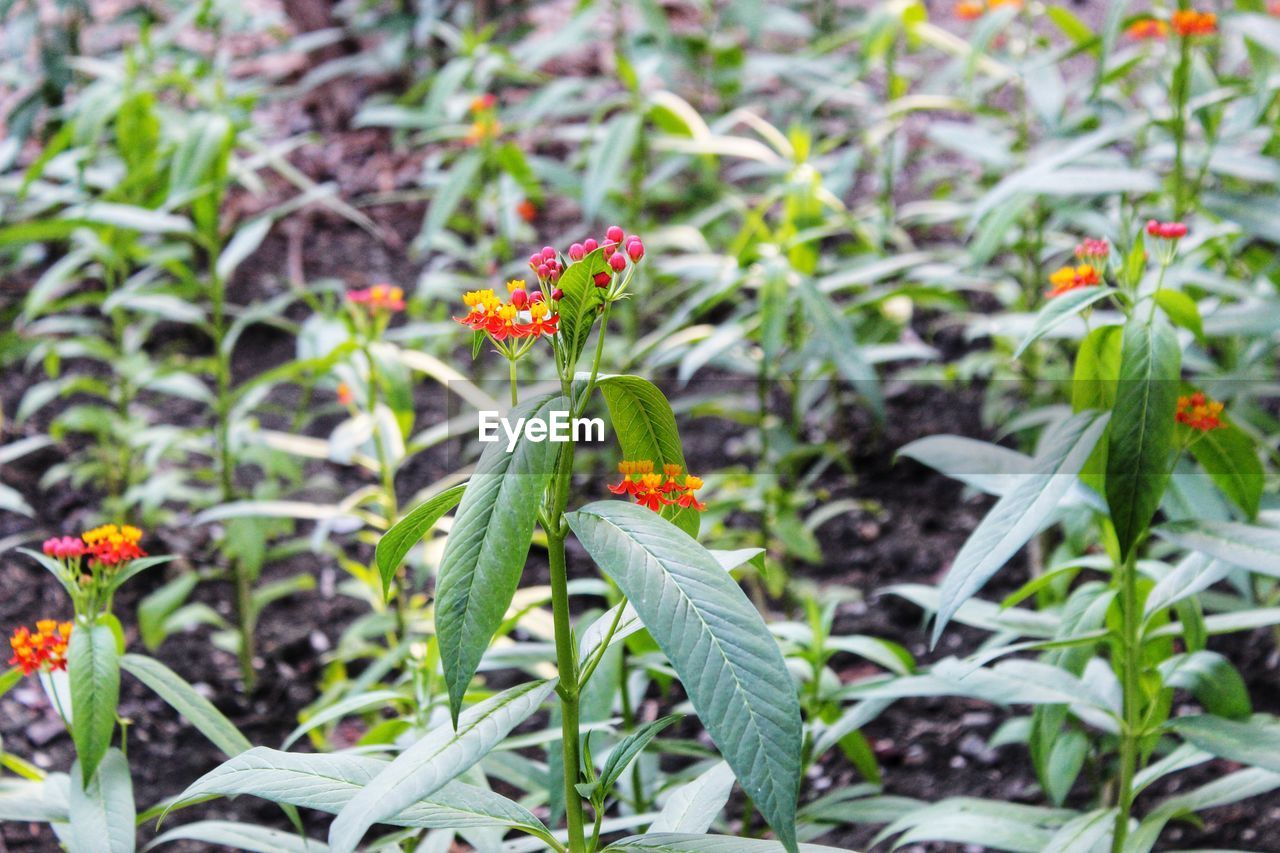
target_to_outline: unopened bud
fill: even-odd
[[[628,243],[626,247],[626,253],[633,262],[638,262],[643,258],[645,250],[641,240],[635,239]]]
[[[584,252],[589,254],[597,249],[599,245],[594,238],[587,238],[583,243]]]
[[[511,303],[520,309],[524,309],[528,305],[529,297],[526,291],[519,288],[511,292]]]
[[[580,261],[586,254],[584,247],[581,243],[575,243],[571,245],[568,254],[572,261]]]
[[[614,253],[609,259],[609,266],[616,272],[621,272],[626,267],[626,259],[621,253]]]
[[[609,285],[611,278],[611,274],[607,272],[600,272],[594,275],[594,282],[597,287],[602,288],[606,287]]]
[[[606,232],[606,239],[612,243],[621,243],[625,235],[623,229],[620,227],[615,225],[608,228]]]

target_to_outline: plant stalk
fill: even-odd
[[[1133,783],[1138,763],[1141,690],[1140,679],[1141,658],[1135,549],[1131,549],[1120,568],[1120,585],[1122,620],[1122,648],[1123,660],[1121,670],[1124,721],[1121,732],[1120,751],[1119,786],[1117,801],[1118,809],[1112,847],[1113,853],[1122,853],[1127,840],[1129,823],[1134,797]]]

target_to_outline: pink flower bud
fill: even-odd
[[[645,250],[641,240],[635,239],[628,243],[626,247],[626,253],[633,262],[638,262],[643,258]]]
[[[544,294],[540,291],[535,291],[530,297],[530,301],[535,303],[544,301]]]
[[[547,278],[550,272],[550,270],[548,266],[544,264],[540,264],[536,269],[536,274],[541,278]]]
[[[600,272],[594,275],[594,282],[597,287],[602,288],[606,287],[609,285],[611,278],[611,274],[607,272]]]
[[[609,266],[616,272],[621,272],[626,267],[626,259],[621,253],[614,253],[609,259]]]
[[[612,243],[605,243],[602,249],[602,255],[606,260],[612,257],[617,250],[616,244]]]
[[[562,274],[562,268],[556,267],[550,271],[549,279],[552,283],[557,282],[560,278]]]
[[[556,258],[556,250],[548,245],[541,250],[541,254],[540,256],[542,260],[550,261]]]
[[[568,254],[572,261],[580,261],[585,255],[585,247],[580,243],[575,243],[571,245]]]
[[[596,250],[599,245],[594,238],[587,238],[583,243],[584,252],[588,254]]]
[[[608,228],[606,232],[606,239],[612,243],[621,243],[625,235],[622,228],[616,225]]]
[[[511,292],[511,301],[514,306],[519,309],[523,309],[529,304],[529,297],[527,293],[524,289],[518,288]]]
[[[529,261],[530,267],[536,269],[536,267],[542,263],[542,257],[540,253],[535,253],[530,256]]]
[[[563,296],[563,292],[561,288],[557,288],[552,291],[551,296],[552,301],[559,301]]]

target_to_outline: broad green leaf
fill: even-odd
[[[1032,327],[1013,355],[1014,360],[1018,358],[1036,341],[1052,330],[1089,307],[1115,293],[1115,289],[1104,286],[1077,288],[1050,299],[1038,314]]]
[[[554,690],[554,680],[523,684],[503,692],[467,710],[458,720],[456,731],[440,726],[407,749],[382,770],[340,810],[330,829],[329,844],[337,851],[353,851],[369,827],[396,815],[415,803],[431,796],[482,758],[504,739],[513,728],[533,714]]]
[[[78,759],[72,766],[69,799],[71,849],[107,853],[131,853],[135,850],[136,812],[128,761],[118,749],[109,749],[101,756],[94,774],[84,783],[81,763]]]
[[[556,310],[560,318],[558,336],[562,344],[561,348],[569,364],[575,364],[586,345],[602,302],[602,290],[594,284],[594,274],[609,269],[603,257],[603,249],[598,249],[586,255],[581,261],[569,264],[557,284],[562,293]]]
[[[648,380],[635,376],[610,376],[599,379],[598,386],[609,410],[612,424],[625,460],[652,460],[656,471],[661,471],[664,465],[673,464],[685,468],[685,460],[674,414],[664,394]],[[693,508],[663,507],[662,514],[691,536],[696,538],[700,523],[700,514]]]
[[[620,186],[627,176],[627,170],[641,130],[641,116],[632,111],[623,111],[611,120],[605,130],[588,154],[586,174],[583,179],[583,218],[589,221],[596,218],[604,201],[610,192]]]
[[[567,515],[570,526],[599,567],[617,583],[675,669],[704,725],[750,796],[790,851],[796,847],[794,823],[800,771],[801,721],[795,689],[780,652],[758,612],[713,556],[688,535],[644,507],[618,501],[599,501]]]
[[[19,780],[10,778],[0,779],[0,821],[56,823],[66,823],[69,818],[69,780],[67,774],[51,774],[40,781]]]
[[[706,832],[710,827],[727,802],[734,783],[734,775],[727,763],[720,761],[692,781],[675,790],[666,801],[659,816],[649,827],[649,833],[693,833]]]
[[[1172,472],[1175,419],[1181,360],[1181,353],[1176,335],[1166,320],[1158,314],[1147,320],[1131,318],[1124,327],[1119,378],[1108,441],[1105,492],[1122,557],[1126,557],[1145,531],[1160,503]]]
[[[1244,722],[1208,715],[1177,717],[1168,723],[1168,727],[1199,748],[1216,756],[1280,774],[1280,725],[1269,718],[1259,716]]]
[[[135,654],[125,654],[120,662],[122,668],[145,684],[226,755],[233,756],[251,748],[250,742],[226,716],[221,713],[208,699],[196,692],[192,686],[169,668],[155,659]]]
[[[263,747],[255,747],[224,763],[196,781],[174,801],[175,805],[212,796],[251,795],[279,803],[336,814],[389,765],[384,759],[347,753],[324,754],[283,752]],[[512,827],[535,834],[548,832],[542,822],[526,809],[500,794],[458,781],[450,781],[434,792],[382,821],[388,824],[426,828]]]
[[[552,473],[558,447],[552,442],[532,442],[522,438],[509,454],[503,441],[487,444],[464,493],[443,553],[438,573],[435,619],[452,714],[457,721],[465,692],[493,636],[502,623],[520,579],[543,494]],[[509,412],[508,418],[548,418],[550,412],[569,410],[567,398],[543,396],[525,403]]]
[[[295,832],[232,821],[206,820],[180,826],[166,832],[154,839],[143,851],[148,851],[165,844],[181,841],[193,841],[213,845],[218,849],[227,848],[255,853],[327,853],[329,846],[314,839],[301,837]]]
[[[1203,337],[1203,322],[1196,302],[1184,292],[1165,288],[1153,294],[1155,301],[1172,324],[1189,330],[1198,338]]]
[[[81,770],[80,783],[87,786],[111,743],[115,725],[120,683],[119,667],[120,663],[116,635],[110,626],[102,622],[88,625],[77,621],[72,631],[68,647],[68,668],[74,724],[72,733]]]
[[[1209,713],[1219,717],[1235,719],[1247,718],[1253,710],[1243,678],[1225,657],[1215,652],[1201,650],[1192,653],[1176,655],[1160,663],[1159,672],[1166,686],[1187,690],[1202,704]]]
[[[1264,471],[1253,440],[1235,425],[1227,423],[1224,428],[1200,433],[1191,444],[1191,452],[1221,491],[1251,519],[1255,518],[1258,512],[1264,484]]]
[[[953,615],[970,598],[1035,535],[1048,523],[1062,499],[1076,482],[1076,478],[1107,426],[1108,418],[1091,410],[1074,415],[1054,431],[1051,441],[1037,452],[1032,469],[990,510],[959,552],[941,585],[941,596],[932,638],[934,645]]]
[[[1181,547],[1269,576],[1280,577],[1280,529],[1232,522],[1212,521],[1178,521],[1161,525],[1152,530],[1156,535]]]
[[[465,483],[448,489],[426,500],[393,525],[379,540],[376,549],[376,560],[381,576],[384,596],[389,595],[391,581],[407,553],[442,517],[459,503],[467,487]]]
[[[786,845],[782,842],[717,835],[662,833],[650,833],[644,835],[628,837],[607,846],[602,853],[628,853],[632,851],[645,851],[649,853],[781,853],[785,851],[797,851],[801,853],[850,853],[836,848],[813,844]]]

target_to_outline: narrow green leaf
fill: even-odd
[[[788,850],[795,851],[795,813],[800,771],[801,726],[799,707],[791,676],[759,613],[716,560],[687,534],[642,506],[616,501],[599,501],[567,515],[570,526],[596,563],[618,584],[676,670],[710,736]]]
[[[1179,654],[1160,663],[1159,672],[1166,686],[1187,690],[1202,704],[1209,713],[1219,717],[1234,719],[1247,718],[1253,710],[1245,683],[1240,674],[1225,657],[1215,652],[1202,650],[1186,654]]]
[[[1148,321],[1131,317],[1124,327],[1119,378],[1108,443],[1105,490],[1122,556],[1126,557],[1145,531],[1160,503],[1172,472],[1175,420],[1181,360],[1181,353],[1174,330],[1161,315],[1155,315]]]
[[[877,416],[884,418],[884,405],[877,373],[864,356],[849,320],[835,303],[815,286],[811,280],[805,279],[797,289],[814,329],[816,339],[843,379],[861,393]]]
[[[109,749],[101,756],[94,773],[83,783],[82,763],[78,760],[72,766],[69,802],[70,820],[70,849],[106,853],[131,853],[135,850],[136,812],[128,761],[118,749]]]
[[[77,622],[73,628],[68,648],[68,675],[70,686],[73,724],[72,731],[81,770],[80,783],[87,787],[110,745],[114,730],[119,693],[119,657],[116,634],[108,624],[101,622],[90,625]]]
[[[583,217],[587,220],[596,219],[602,204],[610,192],[621,185],[626,176],[626,169],[636,145],[641,127],[641,116],[634,112],[626,111],[620,113],[610,121],[607,127],[590,151],[587,160],[587,169],[583,181]]]
[[[604,849],[603,853],[629,853],[633,851],[645,851],[649,853],[781,853],[785,850],[801,853],[849,853],[835,848],[813,844],[786,845],[782,842],[729,836],[667,833],[651,833],[638,836],[632,836],[613,843]]]
[[[483,157],[479,151],[471,151],[461,156],[451,166],[445,183],[438,189],[431,203],[421,229],[414,242],[414,246],[420,251],[430,251],[458,207],[472,189],[483,163]]]
[[[1257,516],[1264,484],[1264,471],[1253,440],[1234,424],[1226,423],[1225,428],[1212,430],[1200,434],[1191,444],[1191,452],[1201,466],[1227,498],[1237,505],[1250,520]]]
[[[600,775],[600,784],[606,791],[610,790],[620,777],[632,760],[642,752],[662,730],[681,719],[681,715],[671,714],[653,721],[630,733],[611,750]]]
[[[438,575],[435,620],[453,719],[457,721],[465,692],[495,632],[500,627],[520,579],[543,494],[552,473],[558,445],[521,439],[509,454],[503,441],[487,444],[463,495],[441,559]],[[507,417],[513,421],[522,418],[548,418],[551,411],[568,411],[567,398],[543,396],[513,409]]]
[[[1242,722],[1209,715],[1177,717],[1168,723],[1168,727],[1199,748],[1216,756],[1280,774],[1280,725],[1266,717],[1258,717],[1250,721]]]
[[[1161,525],[1152,530],[1156,535],[1181,547],[1272,577],[1280,577],[1280,529],[1232,522],[1210,521],[1178,521]]]
[[[145,684],[226,755],[233,756],[251,748],[250,741],[208,699],[196,692],[192,686],[169,668],[155,659],[136,654],[125,654],[120,662],[122,668]]]
[[[235,821],[206,820],[183,825],[168,831],[156,838],[144,848],[144,852],[176,841],[191,841],[200,842],[220,848],[227,848],[255,853],[327,853],[329,846],[314,839],[301,837],[298,833]]]
[[[679,465],[683,469],[686,463],[674,414],[664,394],[652,383],[638,376],[606,376],[598,381],[598,386],[605,400],[624,460],[652,460],[658,472],[667,464]],[[700,525],[700,514],[694,509],[669,506],[663,508],[662,514],[691,536],[696,538]]]
[[[734,775],[727,763],[720,761],[695,779],[674,791],[666,801],[659,816],[649,827],[649,833],[691,833],[706,832],[726,805],[734,783]]]
[[[1109,297],[1116,292],[1114,288],[1103,286],[1078,288],[1050,299],[1038,314],[1032,327],[1013,355],[1016,360],[1035,342],[1063,323],[1080,313],[1097,302]]]
[[[490,752],[514,727],[534,713],[554,690],[554,680],[529,683],[512,688],[469,709],[459,718],[456,731],[440,726],[403,752],[342,807],[330,828],[329,843],[339,853],[353,851],[369,827],[396,815],[415,803],[431,796]]]
[[[957,555],[941,586],[941,597],[932,636],[935,645],[951,617],[1019,550],[1048,523],[1063,497],[1069,491],[1107,426],[1108,418],[1090,410],[1072,416],[1054,431],[1049,446],[1040,449],[1029,472],[992,507]]]
[[[384,596],[389,596],[391,580],[407,554],[443,516],[455,507],[461,500],[466,488],[466,483],[457,485],[427,499],[398,521],[380,538],[376,548],[375,556],[381,577]]]

